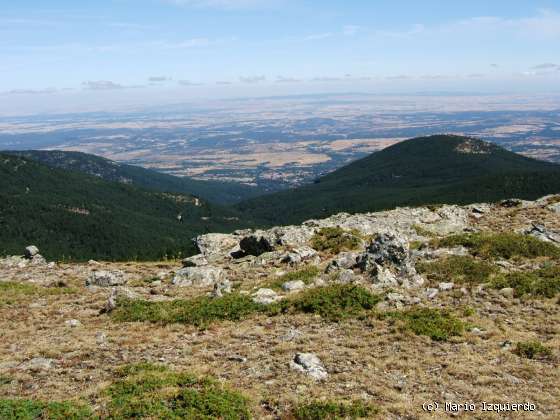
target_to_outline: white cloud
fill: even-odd
[[[361,29],[361,27],[356,25],[346,25],[343,29],[343,34],[346,36],[353,36],[357,34]]]
[[[333,33],[329,32],[325,32],[327,33],[312,34],[305,37],[304,38],[305,41],[310,41],[321,40],[329,38],[333,36]]]
[[[249,76],[245,77],[241,76],[239,79],[241,82],[246,83],[253,84],[261,82],[266,80],[266,77],[263,75],[259,75],[261,76]]]
[[[165,82],[170,80],[172,79],[165,76],[153,76],[148,78],[148,81],[152,83],[160,83]]]
[[[531,68],[531,69],[538,70],[554,70],[560,67],[559,65],[552,63],[541,63],[543,64],[536,65]]]
[[[303,81],[300,79],[293,78],[291,77],[277,76],[276,83],[298,83]]]
[[[179,85],[184,86],[192,87],[193,86],[200,86],[203,84],[199,83],[193,82],[189,80],[179,80],[178,83]]]
[[[111,81],[87,81],[82,83],[82,84],[86,89],[95,90],[112,90],[123,89],[126,87],[122,85]]]

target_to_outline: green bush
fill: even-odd
[[[378,408],[372,405],[357,401],[349,404],[327,401],[329,402],[314,402],[298,406],[294,410],[293,415],[296,420],[327,420],[350,419],[370,418],[378,412]]]
[[[267,288],[268,287],[275,289],[280,289],[285,282],[301,280],[307,285],[311,283],[322,271],[316,266],[311,265],[306,267],[299,270],[287,273],[281,276],[267,284]]]
[[[326,227],[321,229],[310,239],[310,246],[319,251],[325,251],[337,254],[342,251],[347,251],[357,249],[361,243],[360,238],[354,233],[345,231],[345,230],[339,227]]]
[[[415,266],[421,274],[425,274],[430,281],[437,282],[447,282],[452,281],[459,284],[478,284],[488,282],[491,276],[499,271],[496,267],[484,261],[478,261],[472,257],[468,256],[451,256],[446,258],[437,260],[432,262],[420,262]]]
[[[141,300],[134,300],[124,299],[119,301],[116,309],[113,313],[113,317],[118,321],[130,322],[141,321],[157,322],[166,324],[173,323],[181,323],[194,325],[201,328],[206,328],[212,321],[229,320],[239,320],[255,312],[263,310],[263,306],[252,301],[251,297],[233,293],[219,298],[201,297],[189,300],[177,300],[158,302],[152,302]]]
[[[551,298],[560,292],[560,267],[549,265],[541,269],[529,272],[518,272],[510,273],[496,277],[492,282],[492,286],[497,289],[508,288],[514,288],[516,296],[522,296],[526,294],[530,294],[534,296],[541,296]]]
[[[55,420],[73,420],[92,419],[96,418],[90,408],[86,406],[72,402],[46,402],[35,400],[28,400],[0,399],[0,419],[13,420],[38,420],[42,419]]]
[[[538,341],[528,341],[526,342],[521,342],[517,343],[514,353],[521,357],[528,358],[528,359],[543,358],[549,357],[552,353],[551,349],[545,346]]]
[[[237,392],[230,390],[209,378],[199,378],[191,374],[171,372],[164,367],[147,364],[129,366],[119,373],[123,378],[117,381],[106,390],[105,394],[109,400],[103,417],[113,419],[145,418],[150,419],[205,419],[242,420],[250,418],[247,399]]]
[[[352,285],[336,285],[311,289],[301,293],[292,299],[283,301],[270,307],[269,313],[282,312],[295,312],[319,314],[324,318],[333,321],[338,321],[345,318],[362,316],[375,307],[380,300],[378,296],[371,293],[363,287]]]
[[[446,310],[427,308],[417,308],[404,311],[400,311],[390,312],[384,315],[386,317],[403,321],[404,327],[418,335],[422,335],[427,336],[436,341],[446,341],[452,336],[459,336],[464,332],[466,324]]]
[[[439,247],[443,247],[464,246],[470,249],[471,253],[476,256],[492,259],[502,258],[509,259],[516,257],[534,258],[537,257],[551,257],[556,258],[560,257],[560,248],[548,242],[545,242],[531,236],[512,233],[476,233],[472,234],[465,234],[453,235],[442,239],[434,240],[432,244]]]

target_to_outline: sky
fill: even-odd
[[[415,91],[508,92],[548,92],[560,89],[560,0],[473,0],[467,1],[407,0],[101,0],[82,2],[71,0],[20,0],[16,2],[4,2],[0,7],[0,101],[8,104],[13,113],[106,109],[142,104],[174,102],[208,98],[330,92],[411,92]]]

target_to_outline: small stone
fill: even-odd
[[[454,287],[454,283],[452,282],[442,282],[440,283],[439,284],[439,290],[441,291],[445,291],[452,290]]]
[[[260,288],[253,296],[253,302],[264,305],[268,305],[273,303],[281,299],[274,290],[265,288]]]
[[[22,368],[26,370],[37,371],[48,370],[52,368],[54,360],[41,357],[37,357],[23,363]]]
[[[406,300],[404,296],[402,294],[394,293],[388,293],[386,297],[386,301],[387,300],[390,302],[403,302]]]
[[[499,292],[501,296],[511,299],[514,298],[515,294],[515,290],[512,288],[501,288]]]
[[[78,327],[82,325],[80,321],[76,319],[72,319],[65,321],[65,324],[70,327],[73,328],[74,328]]]
[[[325,380],[328,376],[328,374],[320,359],[316,355],[312,353],[297,353],[293,360],[290,364],[291,368],[299,371],[305,373],[317,381]]]
[[[299,280],[293,280],[295,281],[290,281],[286,282],[282,285],[282,289],[287,292],[297,291],[305,288],[305,284],[303,281]]]
[[[215,284],[214,285],[214,290],[213,288],[212,296],[217,297],[221,297],[224,295],[222,294],[227,294],[232,293],[232,285],[230,281],[226,279],[224,280],[219,282]]]
[[[432,288],[427,288],[426,291],[426,297],[431,300],[432,299],[433,299],[438,295],[439,291],[438,289]]]
[[[286,334],[279,338],[283,341],[292,341],[297,339],[304,335],[303,334],[302,332],[294,328],[290,328]]]
[[[101,331],[100,331],[96,333],[96,342],[98,345],[102,345],[107,343],[107,336],[105,332]]]
[[[483,334],[483,331],[480,329],[476,327],[475,327],[471,329],[471,332],[476,335],[480,335]]]
[[[237,355],[228,355],[227,358],[227,360],[236,362],[243,363],[247,362],[247,358],[243,356]]]

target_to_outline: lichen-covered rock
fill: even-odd
[[[198,236],[195,240],[195,244],[200,254],[208,261],[212,262],[230,257],[232,253],[239,249],[239,237],[230,234],[212,233]]]
[[[325,380],[328,376],[327,370],[325,368],[319,357],[312,353],[297,353],[293,359],[290,364],[291,368],[306,374],[312,378],[317,381]]]
[[[531,228],[526,233],[543,241],[547,242],[551,242],[555,243],[560,244],[560,233],[547,228],[541,224],[534,223]]]
[[[204,266],[200,267],[186,267],[176,272],[171,283],[177,286],[184,286],[205,287],[212,286],[217,283],[226,279],[226,272],[221,268],[210,266]]]
[[[302,246],[293,249],[282,257],[282,262],[290,264],[298,264],[305,261],[308,261],[318,256],[317,252],[312,248],[308,246]]]
[[[86,286],[111,287],[125,284],[126,280],[123,272],[119,271],[112,271],[100,270],[98,271],[93,271],[90,275],[86,281]]]
[[[39,254],[39,250],[36,246],[32,245],[29,246],[24,249],[24,257],[28,259],[32,259],[35,255]]]
[[[209,264],[208,260],[207,260],[203,254],[199,254],[186,258],[182,260],[183,267],[191,267],[204,266]]]
[[[221,297],[225,294],[233,293],[232,292],[232,284],[229,280],[225,279],[223,280],[218,282],[214,284],[214,288],[212,294],[212,296],[217,297]]]
[[[349,269],[354,268],[357,264],[360,253],[359,255],[357,252],[340,252],[328,265],[326,271],[327,273],[335,271],[341,269]]]

